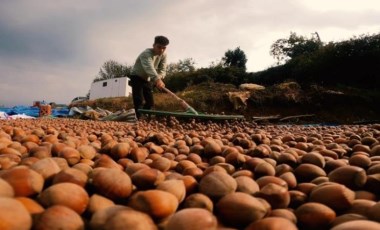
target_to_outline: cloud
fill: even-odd
[[[193,57],[198,67],[206,67],[222,58],[227,50],[239,47],[245,52],[248,59],[247,65],[248,71],[260,71],[272,65],[276,62],[269,54],[270,45],[280,38],[287,38],[291,31],[306,36],[317,31],[324,42],[347,39],[355,35],[366,33],[378,33],[380,29],[380,4],[375,0],[363,0],[359,3],[355,0],[314,1],[310,0],[241,0],[237,1],[223,0],[198,0],[186,1],[164,0],[159,1],[141,0],[137,1],[127,0],[91,0],[73,1],[17,0],[19,1],[3,1],[0,10],[0,105],[30,104],[35,100],[54,101],[58,103],[68,103],[73,97],[86,95],[95,76],[104,62],[111,59],[131,66],[140,52],[152,45],[154,36],[160,34],[168,36],[170,41],[167,51],[171,62]]]

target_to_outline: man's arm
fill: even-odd
[[[154,79],[155,78],[159,78],[158,74],[154,66],[153,57],[147,53],[143,53],[140,57],[140,61],[143,69],[147,76],[148,76]]]
[[[163,54],[161,59],[159,63],[158,64],[157,71],[158,73],[161,77],[161,79],[165,77],[167,72],[166,73],[167,67],[167,58],[165,54]]]
[[[162,57],[162,58],[158,64],[157,70],[158,74],[158,78],[159,77],[155,83],[156,87],[160,89],[164,88],[165,86],[164,82],[162,80],[166,75],[167,63],[167,59],[165,53]]]
[[[156,70],[154,64],[155,66],[154,60],[152,56],[146,53],[145,53],[139,57],[143,68],[145,72],[151,79],[155,84],[156,87],[160,89],[166,86],[162,80],[162,79],[166,74],[166,55],[163,55],[161,59],[158,64],[157,71]]]

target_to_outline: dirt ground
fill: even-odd
[[[319,86],[312,86],[307,89],[303,89],[296,83],[291,82],[269,87],[262,90],[251,90],[244,103],[239,100],[241,106],[237,108],[228,96],[228,92],[235,92],[242,93],[246,91],[227,85],[218,84],[206,87],[204,86],[189,90],[196,91],[197,98],[191,97],[188,92],[183,93],[184,99],[190,101],[198,111],[206,111],[211,113],[238,114],[244,115],[247,119],[262,123],[314,123],[337,124],[345,124],[374,123],[380,121],[380,108],[376,103],[380,99],[378,95],[372,91],[348,88],[332,89]]]

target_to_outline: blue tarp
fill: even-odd
[[[19,114],[23,114],[34,117],[38,117],[39,115],[39,109],[38,107],[26,106],[15,106],[11,108],[4,107],[0,107],[0,111],[7,113],[9,116]],[[52,109],[52,116],[57,117],[59,117],[68,116],[69,112],[69,108],[67,107],[60,107]]]

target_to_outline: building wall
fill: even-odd
[[[132,93],[132,89],[131,88],[128,84],[129,79],[126,77],[122,77],[124,78],[119,78],[109,79],[92,83],[90,91],[90,98],[88,99],[92,100],[100,98],[115,97],[119,97],[128,96]]]

